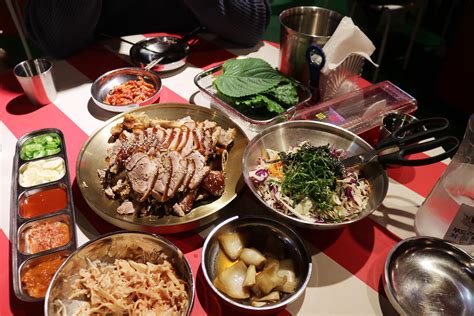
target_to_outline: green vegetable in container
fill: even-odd
[[[289,108],[297,104],[299,99],[295,83],[282,75],[264,60],[257,58],[248,58],[244,59],[236,59],[230,60],[224,63],[222,71],[222,75],[218,76],[213,83],[219,93],[229,99],[234,107],[243,112],[259,109],[266,109],[266,111],[279,114],[284,112]]]
[[[22,146],[20,154],[21,159],[25,160],[29,160],[43,157],[53,155],[59,153],[62,147],[61,140],[58,134],[54,133],[49,133],[43,135],[37,136],[27,140]]]

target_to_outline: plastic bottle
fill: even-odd
[[[415,222],[415,227],[417,235],[431,236],[441,238],[472,254],[474,253],[474,114],[472,114],[469,119],[465,134],[460,146],[443,174],[431,192],[417,212]]]

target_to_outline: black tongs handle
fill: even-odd
[[[453,136],[443,136],[444,132],[449,128],[449,122],[446,118],[439,117],[418,120],[402,127],[383,140],[376,146],[376,150],[379,152],[387,148],[397,146],[398,150],[389,154],[379,155],[378,161],[383,164],[410,166],[421,166],[441,161],[451,156],[455,152],[459,145],[459,140]],[[408,159],[407,156],[413,154],[422,153],[439,147],[443,147],[444,152],[427,158],[417,159]]]
[[[379,156],[378,159],[379,163],[383,164],[409,166],[422,166],[438,162],[450,157],[455,153],[459,145],[459,140],[453,136],[446,136],[439,138],[435,138],[431,140],[414,144],[401,146],[399,151]],[[409,155],[423,152],[437,148],[443,146],[444,153],[420,159],[411,159],[405,158]]]
[[[397,130],[377,144],[376,149],[382,149],[397,145],[399,147],[441,135],[449,128],[449,122],[446,118],[438,117],[433,118],[428,118],[415,121],[402,127]]]

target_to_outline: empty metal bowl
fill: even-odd
[[[386,259],[384,275],[384,288],[391,303],[400,314],[405,315],[474,315],[474,261],[472,257],[463,251],[440,239],[428,237],[414,237],[399,242],[391,251]]]
[[[256,311],[263,311],[268,312],[280,310],[286,305],[296,300],[304,291],[311,277],[312,265],[311,257],[308,253],[303,241],[295,231],[284,225],[274,220],[262,217],[235,216],[222,222],[210,232],[206,239],[202,250],[201,263],[204,276],[210,288],[226,303],[236,308],[247,312]],[[234,300],[216,288],[213,282],[217,275],[217,268],[219,253],[221,251],[218,238],[222,234],[228,232],[238,232],[246,237],[245,247],[253,247],[263,252],[280,252],[284,254],[282,258],[289,258],[293,259],[296,275],[298,282],[295,291],[291,294],[284,294],[281,300],[275,303],[261,307],[255,307],[250,305],[244,301]]]
[[[62,311],[61,315],[72,315],[79,306],[78,301],[69,298],[73,291],[71,286],[77,278],[80,269],[88,267],[88,260],[92,261],[96,260],[113,263],[115,259],[130,259],[142,262],[158,263],[160,253],[164,252],[173,266],[178,276],[188,284],[187,291],[189,302],[185,315],[189,315],[192,309],[194,296],[194,283],[191,269],[184,255],[176,246],[166,239],[160,236],[148,233],[121,231],[102,236],[85,244],[72,253],[60,267],[54,276],[49,287],[45,298],[44,315],[58,315],[58,307],[57,300],[61,300],[68,310]]]
[[[106,110],[114,112],[123,112],[131,110],[141,106],[154,103],[158,99],[162,86],[161,78],[153,72],[144,70],[144,69],[133,67],[124,67],[126,68],[121,68],[110,71],[104,74],[95,80],[91,87],[91,96],[96,105]],[[114,88],[130,80],[136,80],[140,75],[146,82],[152,84],[156,91],[151,97],[138,103],[123,105],[111,105],[103,102],[109,92]]]
[[[373,149],[368,143],[354,133],[337,126],[327,123],[312,121],[288,121],[271,126],[267,128],[250,141],[246,148],[243,158],[243,175],[246,183],[252,192],[258,199],[270,212],[281,220],[291,225],[312,229],[333,229],[342,227],[362,219],[371,214],[382,202],[386,195],[388,188],[388,178],[383,166],[376,162],[364,164],[361,169],[370,185],[369,201],[367,206],[356,218],[344,222],[330,223],[310,222],[287,215],[274,208],[270,207],[262,198],[258,193],[256,188],[249,176],[249,171],[253,170],[258,166],[259,158],[265,154],[267,148],[278,151],[287,151],[291,146],[295,146],[304,141],[308,141],[315,146],[330,145],[337,149],[342,149],[346,151],[349,156],[365,153]]]
[[[190,51],[189,45],[178,37],[172,36],[159,36],[140,41],[131,47],[129,54],[133,63],[139,67],[145,67],[157,57],[158,55],[142,47],[145,47],[155,52],[160,53],[165,52],[170,46],[175,45],[172,50],[162,61],[152,68],[153,71],[158,72],[163,72],[175,70],[185,65]]]

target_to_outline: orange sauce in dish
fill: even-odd
[[[51,281],[56,271],[66,258],[67,257],[61,256],[56,256],[46,260],[32,267],[28,268],[21,278],[24,289],[29,296],[37,298],[41,298],[45,297],[46,292]]]
[[[58,187],[38,192],[27,197],[20,203],[19,212],[21,217],[27,218],[31,218],[40,216],[46,214],[52,213],[60,210],[66,208],[67,204],[67,194],[65,189]]]
[[[70,233],[68,224],[63,222],[57,221],[55,222],[46,222],[34,224],[25,232],[25,242],[27,247],[27,251],[31,254],[33,254],[65,245],[69,242],[70,238]]]

